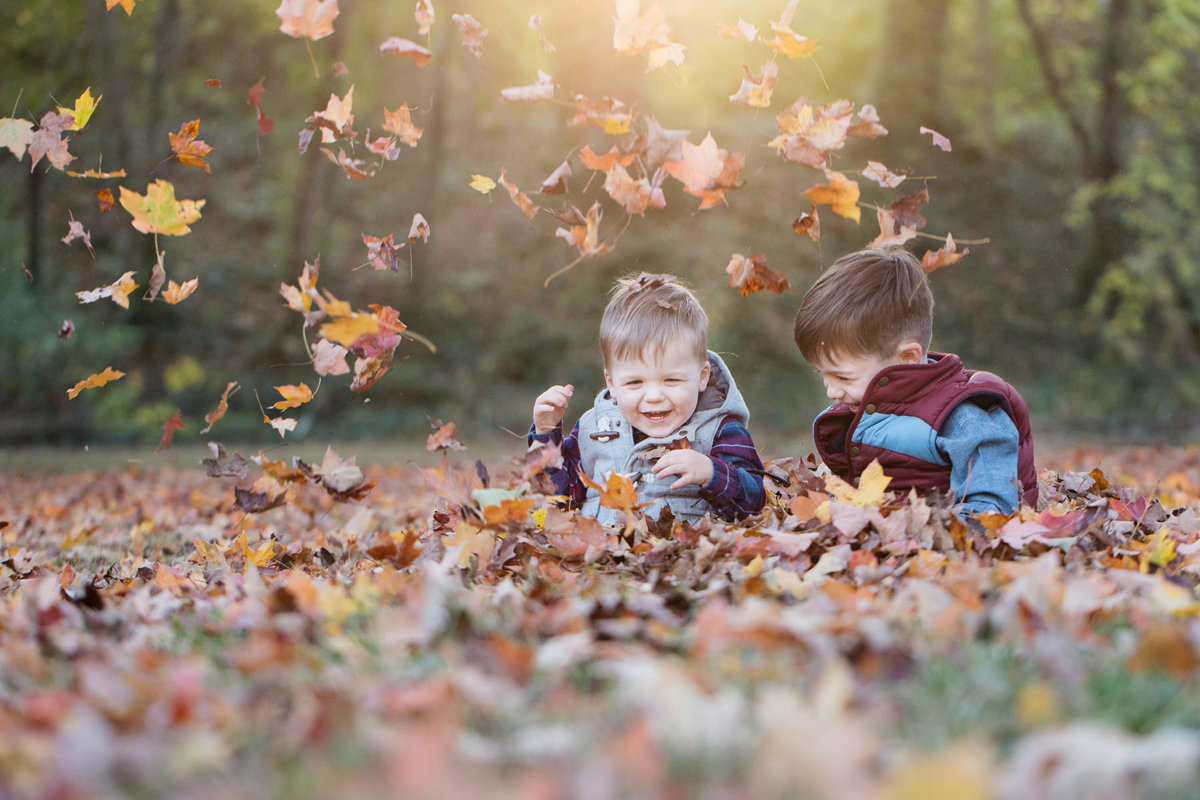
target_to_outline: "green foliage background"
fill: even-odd
[[[790,321],[806,286],[840,254],[867,244],[878,232],[869,207],[858,227],[823,208],[820,248],[790,230],[818,173],[781,161],[765,144],[775,133],[774,114],[797,97],[876,104],[890,137],[848,144],[835,167],[857,170],[870,158],[929,179],[928,232],[991,241],[931,279],[939,305],[933,348],[959,352],[970,367],[996,370],[1025,393],[1040,431],[1118,431],[1131,436],[1185,436],[1200,429],[1200,64],[1200,4],[1193,0],[1117,0],[1107,5],[1061,0],[864,0],[802,5],[792,27],[819,42],[815,61],[782,59],[773,107],[758,114],[729,104],[745,65],[755,72],[770,53],[763,45],[718,38],[715,24],[744,18],[768,31],[783,2],[663,2],[674,40],[688,45],[685,65],[644,72],[646,58],[613,53],[611,2],[438,2],[427,67],[377,50],[388,35],[419,40],[410,3],[344,3],[334,35],[310,44],[282,35],[272,1],[140,0],[131,16],[98,0],[47,3],[18,0],[0,7],[0,115],[37,119],[88,89],[104,98],[86,132],[71,141],[72,169],[127,169],[122,184],[140,193],[158,177],[175,183],[177,197],[207,200],[191,235],[159,240],[171,279],[200,278],[198,293],[176,306],[141,301],[154,259],[153,239],[133,230],[123,209],[100,214],[92,191],[119,182],[80,180],[0,154],[0,443],[155,442],[175,407],[186,420],[175,441],[194,440],[228,380],[243,386],[211,438],[271,441],[253,393],[273,403],[274,385],[317,380],[306,359],[299,318],[278,297],[279,282],[295,283],[305,261],[321,258],[321,285],[361,309],[374,302],[393,305],[406,325],[437,343],[436,355],[406,341],[391,372],[364,396],[350,394],[345,379],[326,379],[294,437],[423,436],[432,417],[456,422],[468,437],[525,430],[532,398],[549,383],[574,383],[584,398],[601,383],[596,328],[609,285],[629,271],[675,271],[695,287],[713,319],[712,346],[726,354],[753,412],[752,428],[768,456],[807,446],[808,425],[825,398],[791,342]],[[546,215],[531,223],[499,189],[485,197],[467,187],[471,174],[506,175],[543,207],[560,203],[532,193],[565,156],[585,144],[605,153],[613,141],[595,128],[567,128],[571,104],[506,103],[499,89],[532,83],[539,68],[555,77],[559,98],[614,96],[699,141],[709,130],[722,148],[746,153],[745,185],[712,211],[668,181],[666,209],[626,222],[609,202],[601,234],[620,238],[613,253],[581,263],[545,288],[544,278],[575,258]],[[354,85],[355,130],[380,134],[384,111],[408,103],[426,135],[370,181],[350,181],[314,147],[300,156],[296,138],[308,116]],[[783,295],[738,296],[723,270],[734,253],[761,253],[793,283]],[[401,251],[400,275],[367,268],[361,234],[403,238],[416,211],[430,220],[432,239]],[[212,176],[172,161],[166,134],[195,118],[212,151]],[[80,307],[73,293],[108,283],[132,268],[140,284],[128,311],[105,301]],[[462,47],[451,13],[471,13],[490,31],[480,60]],[[262,77],[275,132],[259,139],[245,93]],[[111,363],[128,377],[68,402],[65,389]],[[581,209],[605,194],[575,158],[571,194]],[[90,231],[97,254],[62,242],[70,213]],[[886,205],[920,186],[912,180],[891,193],[864,182],[864,201]],[[545,54],[527,21],[539,13],[557,52]],[[952,138],[953,154],[932,148],[922,124]],[[1039,62],[1035,30],[1054,41],[1051,67]],[[76,333],[60,341],[58,327],[69,317]],[[916,240],[918,254],[938,242]]]

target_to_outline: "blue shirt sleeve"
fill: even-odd
[[[955,408],[944,422],[936,440],[939,451],[943,453],[951,465],[950,490],[959,504],[956,510],[969,514],[993,512],[1008,514],[1014,513],[1019,507],[1018,455],[1019,437],[1015,424],[999,404],[986,409],[971,401],[965,401]]]

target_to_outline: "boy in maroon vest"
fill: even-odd
[[[954,496],[957,511],[968,514],[986,512],[1013,513],[1021,503],[1036,505],[1038,489],[1028,409],[1015,389],[992,373],[966,370],[956,355],[929,352],[934,302],[920,261],[901,248],[864,250],[848,254],[834,263],[807,292],[795,319],[794,338],[802,354],[821,376],[832,404],[814,421],[814,438],[819,455],[834,474],[853,482],[872,461],[878,459],[896,492],[937,490]]]

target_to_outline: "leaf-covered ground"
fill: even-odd
[[[829,487],[802,461],[774,461],[768,511],[743,525],[706,522],[697,528],[636,522],[621,532],[555,509],[530,484],[538,457],[484,467],[462,452],[427,460],[436,467],[359,466],[331,454],[320,466],[222,454],[197,468],[0,476],[0,798],[224,797],[755,798],[1042,798],[1195,797],[1200,776],[1200,449],[1063,452],[1042,465],[1043,508],[963,526],[937,501],[878,499],[866,488]]]

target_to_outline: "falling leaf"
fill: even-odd
[[[75,292],[81,304],[91,303],[103,298],[110,298],[115,303],[123,308],[129,308],[128,296],[138,285],[133,279],[134,271],[127,271],[113,283],[93,290]]]
[[[178,134],[168,133],[170,144],[179,162],[183,164],[201,167],[207,173],[211,174],[211,170],[204,158],[214,149],[203,141],[197,139],[200,120],[196,119],[182,125]]]
[[[759,252],[750,257],[734,254],[724,270],[730,275],[729,284],[731,288],[738,288],[742,297],[766,289],[779,294],[791,285],[782,273],[768,268],[765,255]]]
[[[278,410],[285,410],[297,407],[311,401],[313,397],[313,392],[304,382],[298,385],[280,385],[274,387],[284,399],[273,403],[272,407]]]
[[[877,218],[881,233],[869,244],[870,248],[879,248],[891,245],[901,245],[918,235],[916,228],[902,224],[890,210],[877,209]]]
[[[614,146],[603,156],[597,156],[588,145],[584,145],[580,152],[580,156],[585,166],[593,170],[608,172],[616,165],[629,166],[634,160],[634,155],[624,155]]]
[[[920,134],[930,134],[934,145],[947,152],[952,150],[951,142],[948,138],[934,130],[923,126],[920,126]]]
[[[952,235],[948,233],[946,237],[946,242],[943,247],[935,251],[927,251],[922,258],[922,266],[927,274],[955,263],[969,253],[969,248],[965,248],[960,254],[957,250]]]
[[[414,18],[418,25],[418,33],[422,35],[426,35],[430,33],[432,27],[435,22],[435,13],[432,5],[431,0],[417,0],[416,7],[414,13]]]
[[[58,338],[64,340],[70,337],[74,331],[75,326],[72,320],[68,319],[63,321],[58,332]]]
[[[72,388],[67,391],[68,399],[74,399],[83,389],[101,387],[111,381],[119,379],[125,375],[125,373],[114,369],[109,365],[103,372],[94,374],[76,384]]]
[[[163,260],[166,251],[159,251],[157,255],[156,261],[152,268],[152,272],[147,292],[143,299],[153,302],[156,299],[163,284],[166,280],[166,275]]]
[[[618,54],[629,55],[646,52],[648,59],[647,73],[670,62],[680,66],[684,59],[685,46],[669,41],[670,29],[661,5],[657,3],[643,13],[640,9],[640,0],[616,0],[616,16],[614,20],[613,46]]]
[[[870,104],[864,104],[858,113],[859,121],[851,126],[847,132],[847,136],[863,138],[877,138],[888,134],[887,129],[881,125],[876,108]]]
[[[0,147],[6,147],[20,160],[24,155],[33,138],[33,124],[27,120],[16,118],[0,118]]]
[[[366,147],[371,152],[382,157],[386,160],[390,161],[394,161],[398,159],[400,151],[395,145],[395,137],[379,137],[371,140],[369,129],[365,138]]]
[[[341,99],[335,93],[331,93],[325,109],[315,113],[306,119],[306,123],[320,129],[323,143],[331,143],[340,139],[354,138],[355,134],[353,127],[354,116],[352,112],[354,86],[352,85]]]
[[[548,41],[545,35],[543,21],[541,16],[537,14],[532,14],[528,22],[528,27],[539,34],[539,43],[545,52],[550,53],[556,52],[555,45]]]
[[[263,421],[267,423],[279,433],[281,439],[285,438],[285,434],[294,430],[297,424],[297,420],[293,418],[278,417],[273,419],[264,415]]]
[[[861,217],[861,211],[858,205],[859,193],[859,187],[856,182],[848,178],[842,173],[832,170],[826,169],[825,174],[829,184],[817,184],[805,192],[805,196],[816,204],[831,204],[834,212],[841,216],[859,222]]]
[[[647,208],[663,208],[666,204],[665,197],[661,188],[661,183],[665,176],[665,170],[660,168],[653,182],[646,178],[635,179],[618,163],[608,170],[604,187],[605,191],[630,214],[644,215]]]
[[[488,33],[487,29],[483,28],[477,20],[469,14],[456,13],[451,16],[463,38],[463,45],[467,47],[470,52],[478,58],[482,58],[482,45]]]
[[[247,97],[247,104],[252,106],[256,109],[257,117],[257,135],[262,136],[268,134],[273,131],[274,125],[274,120],[268,117],[265,113],[262,107],[262,98],[265,93],[265,89],[262,78],[249,90]]]
[[[120,203],[133,217],[133,227],[142,233],[181,236],[190,232],[190,224],[200,219],[205,200],[176,200],[174,185],[164,180],[160,179],[147,186],[146,195],[141,195],[121,186]]]
[[[575,214],[583,218],[583,223],[575,225],[569,228],[556,228],[555,237],[564,239],[569,243],[575,246],[582,257],[588,258],[602,255],[611,249],[610,245],[599,241],[599,228],[602,215],[601,207],[598,202],[592,205],[585,217],[575,210]]]
[[[701,209],[706,209],[720,204],[728,190],[740,187],[743,183],[738,177],[745,163],[745,155],[741,153],[732,153],[719,148],[709,132],[699,146],[686,141],[681,144],[681,158],[677,161],[667,161],[664,166],[668,173],[684,184],[685,191],[702,198]]]
[[[480,174],[472,174],[469,187],[485,195],[491,192],[496,186],[496,182],[490,178]]]
[[[893,188],[897,186],[906,179],[906,175],[893,173],[883,164],[879,162],[868,160],[867,167],[860,173],[865,177],[873,181],[886,188]]]
[[[743,66],[743,79],[738,91],[729,97],[730,103],[749,108],[765,108],[769,106],[777,83],[778,67],[774,61],[768,61],[760,70],[757,76],[750,72],[748,68]]]
[[[888,210],[892,218],[897,225],[910,228],[914,230],[921,230],[926,225],[927,221],[920,211],[921,206],[929,203],[930,199],[927,188],[920,190],[893,203]]]
[[[816,42],[804,36],[795,33],[790,27],[792,19],[797,8],[799,0],[789,0],[778,22],[772,22],[771,27],[775,34],[773,38],[766,41],[767,45],[777,52],[792,58],[809,57],[815,52]]]
[[[119,4],[126,12],[127,16],[131,16],[137,0],[106,0],[106,10],[110,10]]]
[[[222,88],[222,82],[220,79],[212,78],[204,81],[204,85],[217,88]]]
[[[198,286],[198,278],[193,278],[178,285],[174,280],[169,280],[167,288],[162,293],[163,299],[170,305],[178,304],[188,297],[195,291]]]
[[[718,28],[719,35],[724,38],[748,41],[754,41],[757,37],[757,27],[747,22],[739,16],[737,25],[730,25],[727,23],[719,23]]]
[[[812,241],[819,242],[820,238],[820,225],[818,212],[814,202],[808,211],[800,215],[793,223],[793,229],[797,234],[809,236]]]
[[[177,430],[182,430],[184,426],[179,409],[176,409],[173,415],[162,424],[163,434],[158,444],[155,449],[155,452],[170,448],[172,443],[174,432]]]
[[[122,169],[111,171],[103,171],[99,169],[89,169],[81,172],[77,171],[67,170],[66,174],[72,177],[79,178],[85,178],[106,179],[124,177],[126,176],[126,170]]]
[[[531,219],[536,216],[539,209],[524,192],[521,192],[517,186],[507,181],[505,170],[502,168],[498,183],[508,191],[513,202],[524,213]]]
[[[232,392],[238,388],[238,384],[235,380],[227,383],[216,409],[205,416],[206,427],[199,432],[201,435],[206,434],[211,430],[212,426],[224,416],[228,408],[228,399]]]
[[[68,232],[62,239],[62,243],[69,244],[78,238],[83,242],[94,259],[95,257],[95,251],[91,241],[90,233],[84,229],[82,223],[74,219],[73,213],[69,211],[69,228]]]
[[[283,33],[296,38],[306,38],[316,41],[333,33],[333,21],[339,14],[338,0],[282,0],[276,14],[281,20],[281,29]]]
[[[60,106],[56,109],[61,113],[71,114],[73,122],[67,130],[76,131],[81,130],[86,127],[102,97],[91,98],[90,87],[77,98],[74,108],[69,109]]]
[[[416,147],[425,129],[418,128],[412,123],[410,110],[406,103],[395,111],[384,110],[385,120],[383,129],[399,137],[401,142],[411,147]]]
[[[398,273],[398,251],[404,247],[404,242],[396,246],[393,241],[393,233],[381,238],[362,234],[362,240],[367,247],[368,255],[368,261],[377,271],[389,269],[394,273]]]
[[[55,168],[61,170],[76,157],[68,152],[68,143],[63,133],[70,130],[74,122],[73,115],[69,113],[46,112],[41,119],[38,126],[34,131],[28,145],[28,151],[31,158],[31,172],[43,157]]]
[[[424,67],[432,57],[432,51],[410,40],[398,37],[391,37],[382,42],[379,48],[380,52],[393,54],[403,57],[409,57],[414,59],[419,67]]]
[[[419,237],[423,243],[427,243],[430,235],[430,225],[420,212],[414,214],[408,237],[409,243],[415,243]]]
[[[333,162],[343,169],[348,179],[353,180],[365,180],[375,176],[375,168],[364,161],[347,156],[345,152],[338,150],[336,155],[327,148],[322,148],[322,152]]]
[[[338,375],[350,373],[350,367],[345,359],[349,351],[343,346],[322,338],[313,348],[313,366],[318,375]]]
[[[563,161],[542,183],[542,193],[548,195],[565,194],[568,190],[567,180],[572,173],[571,167],[568,159]]]
[[[575,114],[566,122],[569,127],[584,125],[596,126],[609,130],[614,126],[628,130],[636,115],[626,109],[626,105],[618,99],[606,96],[597,101],[593,101],[583,95],[576,95],[574,100],[575,104]]]
[[[552,77],[539,69],[537,82],[529,85],[501,89],[502,98],[509,101],[523,101],[527,102],[548,101],[553,99],[555,86]]]
[[[95,194],[98,200],[101,213],[111,210],[115,206],[116,201],[111,189],[96,190]]]
[[[441,424],[438,420],[433,421],[435,429],[427,438],[426,449],[431,452],[446,450],[466,451],[468,449],[455,439],[456,425],[452,422]]]

